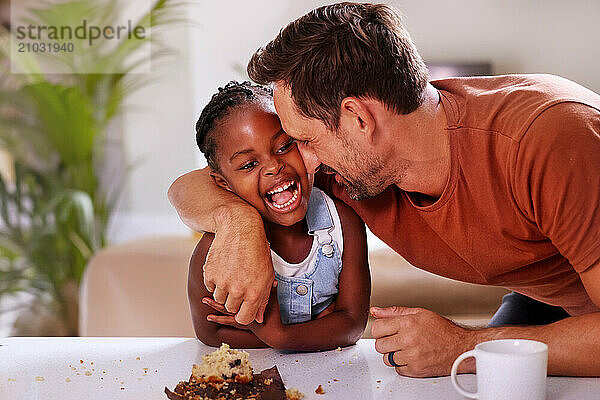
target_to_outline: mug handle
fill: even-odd
[[[478,399],[478,392],[468,392],[458,383],[457,378],[457,371],[459,366],[461,362],[467,358],[471,357],[475,357],[475,353],[473,349],[464,353],[459,356],[454,362],[452,366],[451,373],[451,381],[454,387],[459,393],[468,398],[473,399]]]

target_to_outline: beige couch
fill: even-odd
[[[198,238],[190,235],[148,238],[106,248],[92,258],[85,273],[81,290],[80,309],[80,335],[85,336],[194,336],[186,294],[186,281],[189,260]],[[380,250],[369,254],[372,276],[372,291],[371,304],[379,306],[397,305],[423,307],[433,310],[458,322],[469,325],[485,325],[500,303],[504,289],[467,284],[446,279],[414,268],[402,258],[390,250]],[[365,332],[365,338],[370,336],[369,326]]]

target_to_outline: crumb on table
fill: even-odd
[[[320,394],[321,395],[325,393],[322,387],[322,385],[319,385],[315,391],[316,394]]]

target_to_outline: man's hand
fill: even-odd
[[[372,335],[376,340],[375,347],[378,352],[384,355],[383,359],[386,366],[391,366],[388,360],[388,353],[394,352],[394,363],[402,366],[395,368],[398,374],[413,377],[428,377],[449,375],[452,364],[457,357],[464,352],[473,348],[476,344],[473,332],[458,326],[447,319],[433,312],[424,309],[397,307],[382,308],[372,307],[370,312],[376,319],[372,327]],[[472,372],[474,368],[474,361],[468,358],[459,372]]]
[[[274,276],[270,252],[264,230],[263,221],[257,210],[235,194],[216,185],[210,175],[209,167],[189,172],[177,178],[168,190],[168,197],[183,222],[195,231],[214,232],[215,236],[205,261],[204,272],[204,283],[207,289],[219,303],[224,304],[228,311],[237,312],[236,321],[242,324],[248,324],[255,320],[262,322],[264,310],[266,306]]]
[[[256,218],[242,218],[238,215],[234,216],[227,212],[223,212],[218,216],[220,229],[216,232],[204,265],[204,282],[207,289],[212,293],[216,302],[223,304],[229,313],[236,313],[235,319],[237,323],[245,325],[249,324],[253,321],[262,322],[264,312],[274,280],[274,273],[270,251],[265,234],[262,220],[256,212]]]

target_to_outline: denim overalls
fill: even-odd
[[[301,276],[295,277],[285,277],[275,272],[275,276],[278,281],[277,291],[282,323],[287,324],[294,324],[309,321],[326,308],[334,301],[338,291],[338,279],[342,266],[342,261],[338,245],[330,234],[334,227],[333,220],[322,191],[313,186],[309,202],[306,217],[309,233],[317,242],[317,257],[314,266]]]

